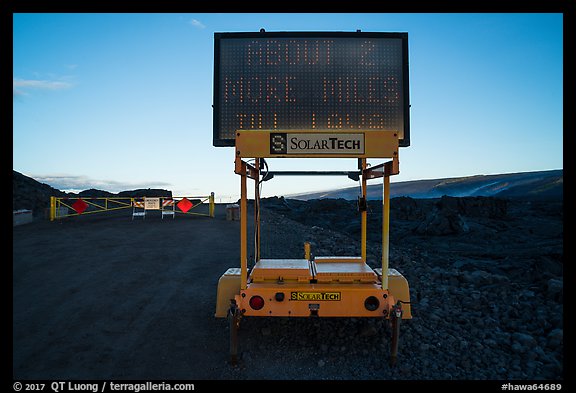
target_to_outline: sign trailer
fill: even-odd
[[[215,317],[229,317],[231,362],[236,363],[238,352],[238,327],[243,317],[372,317],[390,321],[390,361],[394,365],[397,357],[400,320],[412,318],[408,282],[400,272],[389,267],[390,176],[399,174],[399,148],[410,146],[408,75],[408,33],[328,32],[262,32],[256,33],[215,33],[213,146],[235,148],[235,171],[241,178],[240,223],[240,268],[229,268],[219,279]],[[309,243],[304,243],[303,259],[271,259],[260,256],[260,184],[279,175],[345,175],[362,183],[358,204],[361,222],[361,256],[313,256]],[[367,180],[383,177],[382,255],[380,268],[367,265]],[[353,171],[269,171],[265,158],[358,158],[358,167]],[[247,178],[255,180],[254,223],[254,260],[247,261]],[[368,167],[367,158],[382,158],[390,161]]]

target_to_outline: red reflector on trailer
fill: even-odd
[[[263,308],[264,306],[264,299],[260,296],[252,296],[249,301],[249,304],[251,308],[255,310],[259,310]]]

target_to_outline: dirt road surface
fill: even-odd
[[[230,371],[225,359],[228,349],[227,327],[224,320],[214,318],[216,287],[219,277],[227,268],[238,264],[239,225],[238,221],[226,221],[224,207],[218,205],[215,219],[204,217],[164,219],[154,216],[132,220],[126,213],[114,216],[84,217],[56,222],[41,221],[13,228],[13,374],[16,379],[210,379],[226,378]]]

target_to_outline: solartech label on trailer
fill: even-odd
[[[341,301],[341,292],[291,292],[290,300],[293,301]]]
[[[321,131],[334,133],[387,131],[397,133],[400,147],[410,146],[409,128],[408,33],[362,32],[267,32],[243,33],[214,33],[214,65],[213,146],[234,146],[238,131],[269,131],[288,132],[302,130],[312,133]],[[332,150],[332,154],[362,149],[362,142],[351,140],[342,135],[343,141],[310,138],[308,142],[287,137],[285,154],[309,153],[313,150],[320,154]]]
[[[339,134],[313,133],[270,133],[270,154],[324,154],[351,154],[353,155],[364,154],[364,134],[359,133],[353,134],[337,133]]]

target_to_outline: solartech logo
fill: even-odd
[[[341,292],[291,292],[290,300],[293,301],[341,301]]]
[[[364,154],[364,134],[349,134],[341,133],[335,134],[313,133],[270,133],[270,154],[319,154]]]

